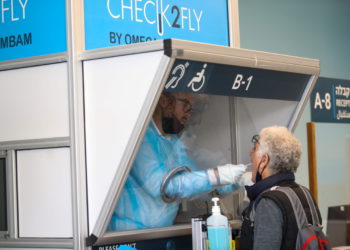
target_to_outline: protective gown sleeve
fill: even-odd
[[[171,178],[165,188],[166,196],[178,199],[190,198],[193,196],[201,195],[201,194],[210,192],[213,188],[208,179],[206,171],[195,171],[191,172],[183,172],[176,175]]]
[[[190,163],[191,168],[192,172],[183,172],[176,175],[171,178],[165,188],[165,192],[168,197],[174,198],[179,200],[186,199],[209,198],[203,195],[215,189],[217,190],[218,194],[226,194],[232,192],[240,187],[235,185],[213,186],[210,182],[206,170],[197,170],[199,169],[197,165],[193,163]],[[180,138],[177,143],[178,145],[176,148],[176,154],[187,160],[187,162],[191,162],[191,159],[188,158],[187,153],[183,144]]]
[[[152,197],[159,197],[161,185],[164,179],[170,171],[172,169],[179,166],[187,166],[193,171],[189,172],[183,172],[176,175],[171,178],[165,188],[166,195],[169,197],[179,199],[192,199],[197,198],[203,194],[211,191],[215,188],[210,184],[206,170],[195,170],[199,167],[188,156],[182,141],[176,136],[172,136],[170,141],[167,139],[151,133],[147,133],[141,145],[133,167],[131,171],[132,175],[142,188]],[[228,193],[236,188],[232,185],[227,185],[225,186],[219,187],[219,193],[222,194]]]
[[[217,192],[219,195],[223,195],[228,194],[241,188],[241,187],[238,183],[237,185],[233,184],[234,185],[230,185],[218,186],[215,188]]]
[[[180,166],[186,166],[191,169],[195,169],[195,163],[188,157],[183,144],[177,135],[172,135],[166,138],[159,136],[153,125],[151,125],[146,134],[142,142],[130,174],[134,180],[138,183],[138,187],[142,188],[150,197],[160,197],[160,189],[162,182],[171,169]]]
[[[195,171],[191,172],[183,172],[176,175],[170,179],[165,189],[166,195],[173,198],[178,199],[176,200],[187,199],[204,198],[203,194],[208,193],[216,188],[217,194],[222,195],[227,194],[239,188],[239,186],[235,185],[229,185],[219,186],[213,187],[209,181],[209,179],[207,175],[207,171]]]
[[[141,188],[143,188],[145,192],[147,192],[149,196],[156,197],[160,197],[160,189],[161,183],[163,179],[166,175],[168,171],[166,164],[166,160],[161,151],[160,151],[156,142],[152,142],[157,139],[149,136],[144,139],[141,145],[137,156],[135,160],[134,165],[131,171],[132,176],[133,176]]]

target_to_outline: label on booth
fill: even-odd
[[[275,99],[295,101],[300,101],[305,88],[310,78],[310,75],[261,69],[202,62],[198,62],[178,59],[176,60],[168,78],[165,89],[169,91],[189,92],[209,94],[220,95],[245,97],[269,99]]]
[[[97,246],[93,246],[91,250],[104,250],[135,249],[139,250],[162,249],[192,249],[192,237],[191,235],[188,235],[184,236],[180,236],[169,238],[156,239],[146,240],[130,243],[120,243],[104,245]]]
[[[350,123],[350,80],[344,80],[328,78],[319,78],[312,92],[310,100],[311,110],[311,120],[315,122],[344,123]]]
[[[0,61],[43,55],[62,52],[66,52],[66,19],[65,0],[2,0],[0,6]]]
[[[229,45],[229,36],[228,13],[227,0],[193,0],[189,1],[185,0],[103,0],[99,1],[93,0],[84,0],[85,32],[85,46],[86,50],[113,46],[163,39],[173,38],[227,46]]]

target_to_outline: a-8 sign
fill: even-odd
[[[350,123],[350,80],[344,80],[328,78],[319,78],[311,95],[310,101],[311,107],[311,117],[312,121],[317,122],[346,123]]]

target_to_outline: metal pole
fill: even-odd
[[[203,226],[205,225],[205,221],[201,218],[193,218],[191,219],[192,227],[192,250],[206,250],[207,248],[206,239],[207,241],[207,236],[206,232],[203,232]]]
[[[79,250],[88,249],[84,241],[88,235],[87,199],[85,163],[84,119],[83,102],[83,76],[82,63],[77,54],[83,50],[84,46],[83,23],[83,0],[66,0],[67,22],[67,28],[68,74],[69,104],[70,130],[71,154],[71,171],[73,215],[73,235],[74,249]]]
[[[308,160],[309,180],[309,186],[310,190],[314,197],[317,203],[318,203],[318,195],[317,174],[316,153],[315,127],[315,123],[313,122],[308,122],[307,125],[307,133],[308,153]]]

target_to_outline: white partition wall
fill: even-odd
[[[70,165],[70,155],[69,148],[55,148],[53,149],[45,149],[17,151],[18,193],[19,234],[20,238],[27,237],[54,238],[69,238],[73,237],[72,206],[72,195]]]
[[[61,137],[65,137],[69,136],[68,93],[67,63],[56,64],[17,69],[0,72],[0,115],[1,119],[0,126],[0,141],[8,141],[44,138]]]
[[[113,179],[117,171],[141,112],[145,102],[151,103],[153,99],[147,99],[151,87],[159,67],[164,53],[160,51],[104,59],[94,60],[84,62],[84,80],[85,102],[86,128],[86,145],[89,219],[90,230],[92,231],[105,200]],[[157,91],[158,87],[153,90]]]

